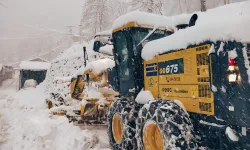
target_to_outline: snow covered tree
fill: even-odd
[[[105,30],[107,29],[108,18],[109,16],[108,5],[108,0],[86,0],[84,5],[83,7],[83,11],[81,21],[82,26],[83,24],[83,31],[82,31],[84,36],[91,37],[93,38],[94,34],[100,31]],[[109,25],[108,25],[109,28],[111,26]]]
[[[169,16],[178,15],[184,13],[191,13],[195,11],[200,11],[201,9],[201,5],[200,1],[202,0],[164,0],[163,3],[163,9],[164,15]]]
[[[120,16],[125,14],[129,12],[130,5],[129,5],[130,3],[126,1],[122,0],[108,0],[109,12],[109,19],[111,20],[111,24],[112,24],[112,20],[113,21]]]
[[[207,10],[206,4],[206,0],[200,0],[201,6],[201,11],[203,11],[203,12]]]
[[[163,0],[132,0],[131,2],[130,0],[131,9],[134,10],[138,10],[152,13],[161,14],[162,16],[163,12]]]

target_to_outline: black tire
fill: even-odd
[[[139,113],[139,115],[136,121],[136,134],[138,141],[138,149],[142,150],[146,149],[144,148],[143,139],[143,132],[144,126],[147,121],[154,121],[160,130],[161,134],[163,137],[163,150],[178,149],[184,150],[189,149],[197,149],[197,143],[196,145],[193,129],[193,127],[188,115],[182,108],[175,103],[171,101],[162,101],[158,100],[160,101],[151,101],[147,104],[144,105],[141,109]],[[174,137],[176,138],[171,138]]]
[[[137,144],[135,136],[135,130],[136,126],[135,122],[135,118],[130,116],[135,116],[134,115],[135,111],[133,111],[135,107],[135,103],[133,101],[124,99],[122,100],[117,100],[111,104],[108,114],[108,130],[109,142],[113,150],[137,150]],[[113,136],[112,128],[112,124],[113,116],[117,113],[119,113],[121,117],[121,122],[123,126],[123,134],[120,144],[117,144]]]

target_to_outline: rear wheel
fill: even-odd
[[[118,100],[114,102],[113,102],[110,108],[108,115],[108,133],[110,145],[111,145],[112,149],[117,150],[122,150],[126,149],[133,150],[137,150],[137,145],[135,137],[135,118],[131,119],[130,114],[132,111],[134,106],[134,102],[133,101],[125,100]]]
[[[143,150],[159,150],[180,149],[184,150],[189,149],[197,149],[197,145],[195,144],[195,140],[193,134],[193,127],[187,113],[180,107],[172,101],[151,101],[149,104],[145,104],[140,111],[136,123],[136,133],[138,140],[138,149]]]

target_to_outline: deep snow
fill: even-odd
[[[63,116],[53,116],[50,111],[46,107],[45,100],[44,87],[46,81],[35,88],[29,88],[23,89],[17,92],[15,89],[17,81],[16,79],[12,79],[4,82],[2,87],[0,89],[0,149],[3,150],[72,150],[70,149],[79,150],[99,150],[103,148],[107,147],[108,143],[106,132],[99,132],[98,134],[92,131],[84,130],[68,122],[67,118]]]

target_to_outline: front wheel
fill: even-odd
[[[130,119],[130,113],[133,112],[134,103],[135,102],[127,100],[123,99],[125,100],[118,100],[112,103],[108,115],[108,130],[109,142],[113,150],[137,150],[137,146],[135,136],[135,119]]]
[[[145,104],[140,111],[136,123],[136,133],[138,140],[138,149],[143,150],[161,150],[182,149],[184,150],[189,149],[198,149],[194,139],[193,132],[193,127],[187,113],[180,107],[172,101],[152,101],[148,104]]]

